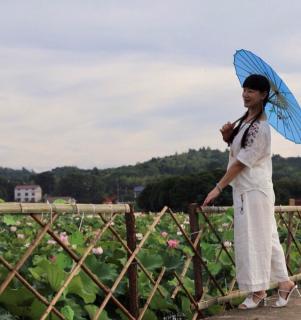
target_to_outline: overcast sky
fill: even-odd
[[[297,100],[301,101],[301,1],[187,0],[183,1],[171,0],[89,0],[44,0],[8,1],[0,0],[0,137],[0,166],[15,168],[25,167],[39,172],[59,166],[74,165],[83,168],[106,168],[146,161],[153,157],[160,157],[203,147],[227,149],[221,139],[219,129],[224,122],[237,119],[244,111],[241,96],[241,89],[233,68],[233,53],[241,48],[253,51],[272,66],[293,92]],[[273,153],[285,156],[301,156],[301,146],[287,141],[272,129]]]

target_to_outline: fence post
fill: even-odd
[[[195,292],[195,298],[197,301],[201,298],[203,293],[202,274],[202,269],[201,262],[198,256],[194,255],[192,259],[193,265],[194,274]],[[197,236],[198,231],[200,230],[199,227],[198,217],[197,210],[197,204],[194,203],[189,205],[189,217],[191,236],[191,240],[194,244],[194,242]],[[197,245],[196,249],[200,251],[201,251],[200,246],[200,241]]]
[[[292,230],[293,216],[293,212],[288,212],[288,234],[287,239],[286,256],[286,262],[289,267],[290,265],[290,254],[292,238],[291,235]]]
[[[139,312],[138,300],[137,269],[137,264],[134,260],[128,269],[129,294],[129,306],[130,310],[129,310],[133,317],[138,318]],[[125,214],[126,228],[127,244],[129,248],[132,252],[136,249],[136,237],[135,218],[133,206],[134,205],[130,205],[130,212]],[[128,252],[128,258],[131,256]]]

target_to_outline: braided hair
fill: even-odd
[[[242,137],[241,142],[241,148],[245,148],[246,144],[246,141],[249,130],[252,126],[260,117],[264,112],[265,105],[267,104],[269,98],[270,86],[269,80],[264,76],[262,75],[256,74],[252,74],[245,79],[242,87],[244,88],[248,88],[262,92],[267,92],[267,94],[264,100],[263,101],[263,107],[261,111],[256,115],[250,123],[250,124],[245,131]],[[229,144],[231,144],[238,133],[244,120],[248,117],[248,110],[242,117],[237,120],[238,121],[238,125],[234,128],[229,140]]]

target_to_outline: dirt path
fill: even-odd
[[[226,312],[223,314],[218,316],[207,318],[205,319],[212,320],[232,319],[235,320],[301,320],[301,298],[297,297],[291,297],[289,303],[286,307],[282,308],[274,308],[270,305],[275,301],[269,301],[267,307],[260,307],[256,309],[252,310],[248,310],[246,311],[237,309]]]

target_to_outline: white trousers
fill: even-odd
[[[289,280],[286,266],[284,252],[279,240],[276,222],[274,215],[274,207],[275,197],[273,189],[269,189],[264,192],[257,190],[253,190],[241,193],[237,190],[233,189],[234,215],[234,242],[236,270],[236,276],[240,291],[241,290],[254,292],[255,291],[265,290],[269,288],[270,281],[280,282]]]

